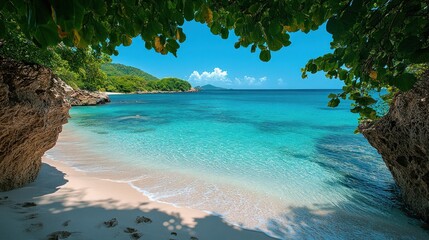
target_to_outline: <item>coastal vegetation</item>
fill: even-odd
[[[101,66],[102,71],[109,77],[112,76],[135,76],[144,78],[146,80],[158,80],[158,78],[137,68],[116,63],[106,63]]]
[[[176,78],[165,78],[161,80],[152,75],[137,68],[120,64],[111,63],[111,58],[106,54],[95,51],[91,48],[82,49],[78,48],[68,47],[63,44],[59,44],[48,48],[39,48],[31,41],[27,40],[22,33],[14,31],[9,33],[1,42],[0,49],[0,55],[6,57],[29,63],[36,63],[49,68],[72,88],[91,91],[103,91],[128,93],[135,92],[168,91],[187,91],[191,89],[191,85],[187,81]]]
[[[98,86],[98,90],[102,91],[130,93],[133,92],[145,92],[168,91],[179,91],[181,92],[190,90],[191,86],[189,82],[176,78],[167,78],[159,79],[137,68],[120,64],[106,63],[101,65],[101,69],[107,76]]]

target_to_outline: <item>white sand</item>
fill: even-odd
[[[126,93],[116,92],[102,92],[108,95],[121,95]]]
[[[4,240],[13,239],[48,239],[48,235],[57,231],[66,231],[72,234],[66,239],[133,239],[131,234],[123,231],[128,227],[136,229],[143,239],[157,240],[182,239],[219,240],[256,240],[273,239],[260,232],[241,229],[224,222],[221,218],[196,210],[187,208],[177,208],[173,206],[152,201],[125,183],[110,182],[94,178],[85,173],[79,172],[59,162],[44,158],[42,169],[36,181],[22,188],[7,192],[0,192],[0,239]],[[116,217],[118,225],[110,228],[105,226],[104,222]],[[136,223],[136,217],[143,216],[151,219],[152,223]],[[34,202],[36,206],[25,207],[21,205],[26,202]]]

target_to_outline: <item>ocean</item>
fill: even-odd
[[[429,233],[420,227],[421,223],[405,214],[397,186],[377,151],[371,147],[362,135],[353,133],[358,123],[358,115],[349,112],[350,102],[345,102],[335,109],[327,107],[328,93],[335,93],[340,90],[226,90],[188,93],[131,95],[111,95],[112,102],[106,105],[83,107],[73,107],[70,112],[71,118],[61,134],[61,140],[46,154],[51,158],[65,163],[80,171],[88,172],[99,178],[127,183],[153,200],[202,210],[221,216],[228,222],[245,228],[256,229],[281,239],[429,239]]]

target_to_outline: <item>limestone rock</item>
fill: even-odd
[[[72,106],[86,106],[104,104],[110,102],[110,99],[106,93],[100,92],[93,92],[85,90],[74,89],[61,80],[59,80],[59,84],[64,90],[66,94],[65,97],[66,101]]]
[[[70,104],[73,106],[85,106],[103,104],[104,104],[111,101],[110,100],[107,94],[100,92],[92,92],[84,90],[74,90],[70,95]]]
[[[397,95],[387,115],[377,121],[362,124],[358,127],[370,144],[378,150],[401,190],[405,203],[420,217],[429,222],[429,74],[426,74],[422,81],[418,82],[412,90]]]
[[[33,181],[36,177],[41,166],[41,158],[44,153],[55,145],[58,135],[62,129],[62,125],[67,122],[70,105],[64,101],[65,92],[63,88],[59,87],[58,80],[49,69],[35,64],[26,64],[3,58],[0,57],[0,191],[4,191],[16,188]]]

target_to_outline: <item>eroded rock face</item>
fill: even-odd
[[[378,121],[370,123],[362,124],[359,128],[370,144],[378,150],[401,190],[405,202],[417,215],[427,221],[429,221],[429,118],[429,73],[417,84],[413,90],[399,94],[396,96],[388,114]]]
[[[72,106],[86,106],[104,104],[110,102],[110,99],[106,93],[100,92],[92,92],[85,90],[76,90],[71,87],[61,80],[58,81],[58,82],[60,86],[64,89],[65,93],[65,100]]]
[[[107,94],[99,92],[92,92],[84,90],[72,90],[67,94],[68,96],[67,98],[72,106],[84,106],[95,105],[104,104],[110,102],[110,100]]]
[[[26,64],[6,59],[0,58],[0,191],[4,191],[16,188],[33,181],[36,177],[39,171],[41,164],[41,158],[44,153],[55,145],[58,135],[62,129],[62,125],[67,122],[70,105],[64,101],[65,92],[63,88],[58,84],[58,80],[49,69],[33,64]]]

